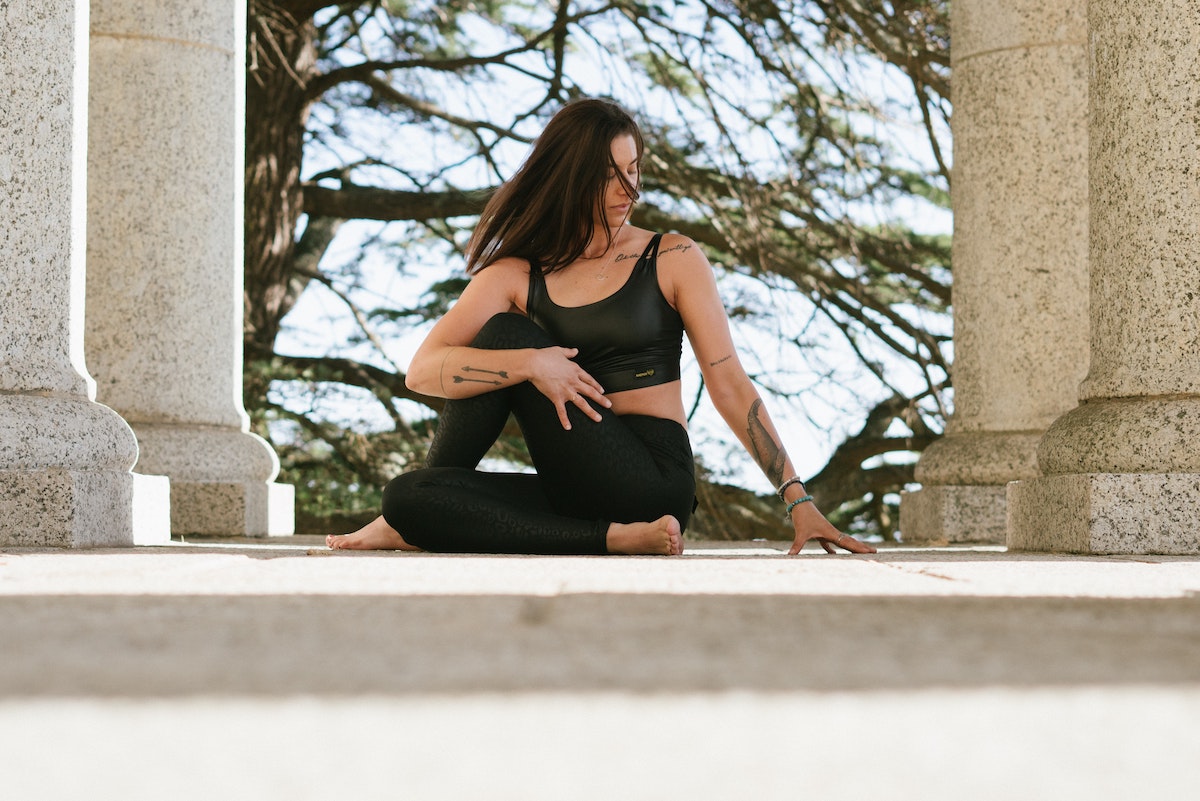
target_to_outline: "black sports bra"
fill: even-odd
[[[562,346],[578,348],[577,363],[600,383],[605,392],[617,392],[671,382],[679,379],[683,329],[682,318],[663,296],[657,277],[657,256],[662,234],[656,234],[650,241],[625,284],[613,294],[596,302],[576,307],[560,307],[549,298],[544,273],[532,264],[526,309],[528,317],[542,327]]]

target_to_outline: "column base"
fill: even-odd
[[[93,548],[164,544],[170,541],[169,480],[163,476],[149,476],[120,471],[105,472],[57,469],[0,471],[0,546],[27,547]]]
[[[293,535],[295,530],[295,495],[293,486],[268,482],[191,481],[171,480],[171,529],[175,534],[205,537],[264,537]]]
[[[1153,554],[1200,555],[1200,473],[1164,473],[1120,474],[1094,473],[1045,476],[1008,484],[1008,547],[1013,550],[1100,554]]]
[[[1006,534],[1006,495],[1004,486],[934,485],[912,492],[902,493],[900,507],[900,531],[902,541],[907,544],[1004,544]]]

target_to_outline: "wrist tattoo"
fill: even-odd
[[[747,432],[752,448],[752,455],[773,485],[781,482],[787,455],[760,418],[759,413],[763,406],[761,399],[755,399],[750,408],[747,419]]]
[[[732,353],[710,363],[710,366],[715,366],[725,362],[733,358]]]

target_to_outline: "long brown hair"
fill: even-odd
[[[515,174],[498,189],[486,206],[467,247],[467,273],[475,273],[500,259],[512,256],[526,259],[546,272],[560,269],[580,258],[595,233],[597,215],[603,218],[605,188],[613,171],[633,200],[639,193],[613,161],[611,143],[616,137],[628,134],[634,138],[639,166],[644,152],[644,141],[635,120],[612,100],[593,98],[571,101],[554,115]],[[605,226],[605,234],[611,246],[611,233]]]

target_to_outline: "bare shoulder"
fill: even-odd
[[[506,257],[492,263],[475,274],[473,281],[486,277],[490,280],[499,281],[506,281],[527,279],[529,275],[530,265],[528,260],[515,257]]]
[[[701,267],[709,269],[708,260],[700,248],[690,237],[675,233],[665,233],[659,245],[658,254],[661,264],[676,270],[693,270]]]
[[[697,298],[708,298],[716,295],[715,281],[710,263],[700,247],[689,237],[679,234],[669,233],[664,235],[659,245],[657,269],[661,290],[672,306],[682,311],[684,305],[693,305]],[[693,303],[686,302],[690,297]]]
[[[528,260],[512,257],[508,257],[496,261],[474,274],[470,283],[476,291],[485,290],[492,295],[500,295],[523,308],[528,286],[530,266]]]
[[[685,285],[698,280],[705,284],[712,274],[712,268],[705,254],[693,239],[684,235],[673,233],[668,233],[663,236],[658,249],[660,276],[677,285]]]

